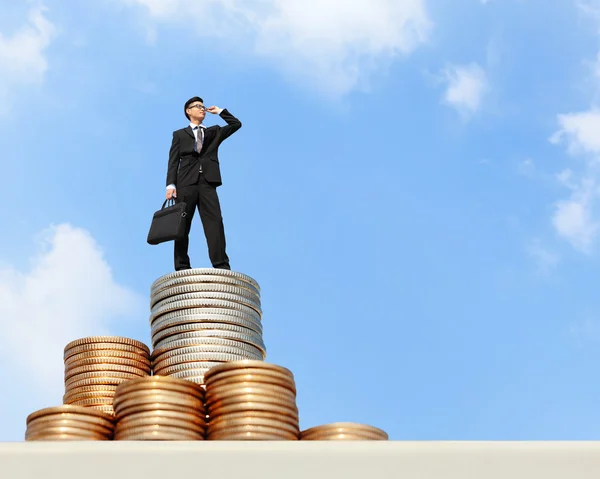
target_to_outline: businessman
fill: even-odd
[[[220,144],[242,126],[241,122],[225,109],[214,106],[206,108],[201,97],[193,97],[184,104],[185,117],[191,122],[187,127],[174,131],[168,161],[166,198],[186,202],[187,225],[184,239],[174,241],[174,266],[177,271],[191,268],[190,259],[188,255],[189,235],[194,214],[197,207],[207,242],[209,257],[213,267],[221,269],[231,269],[226,251],[226,244],[223,221],[217,189],[222,183],[219,164],[218,151]],[[212,114],[217,114],[228,124],[224,126],[215,125],[207,128],[202,124],[207,111]]]

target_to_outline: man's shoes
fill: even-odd
[[[213,266],[214,269],[220,269],[231,270],[231,268],[229,264],[227,264],[223,265]],[[192,269],[191,266],[184,266],[176,268],[175,267],[175,271],[179,271]]]

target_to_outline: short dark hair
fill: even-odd
[[[191,103],[197,102],[198,101],[204,103],[201,97],[196,96],[192,98],[191,98],[185,103],[184,108],[184,113],[187,119],[190,120],[190,119],[186,111]]]

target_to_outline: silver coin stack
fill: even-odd
[[[204,373],[212,367],[225,362],[247,359],[266,360],[266,349],[262,336],[262,315],[259,284],[252,278],[244,274],[228,270],[208,268],[194,268],[166,274],[160,277],[151,285],[150,318],[152,345],[152,369],[154,375],[169,376],[204,384]]]

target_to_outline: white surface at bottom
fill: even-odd
[[[375,478],[432,479],[520,479],[575,479],[600,478],[600,442],[495,442],[359,441],[278,441],[274,442],[228,441],[174,441],[170,442],[140,441],[44,442],[0,443],[0,479],[76,479],[159,478],[262,479]]]

